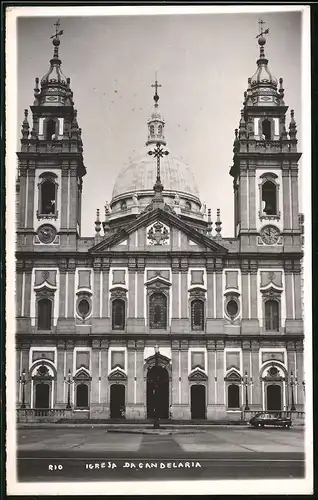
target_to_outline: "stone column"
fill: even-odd
[[[32,269],[27,268],[25,272],[25,281],[24,302],[24,317],[30,317],[30,313],[31,297],[33,292],[32,290],[33,286],[32,279]]]
[[[220,340],[216,340],[216,363],[217,385],[217,390],[216,401],[215,414],[217,419],[219,418],[221,419],[226,418],[226,408],[224,396],[224,383],[225,385],[224,378],[225,374],[224,365],[224,341]]]
[[[68,299],[67,297],[68,303],[68,317],[70,318],[74,318],[75,316],[74,308],[75,292],[75,264],[74,266],[70,266],[68,269]]]
[[[103,288],[102,305],[102,318],[106,318],[110,316],[109,307],[109,267],[103,264],[102,271]]]
[[[286,320],[292,320],[293,318],[293,296],[292,291],[293,283],[292,276],[291,263],[287,262],[285,264],[285,288],[286,316]]]
[[[22,367],[20,366],[21,356],[21,351],[19,346],[17,344],[16,349],[16,363],[15,367],[16,371],[16,407],[19,407],[21,403],[20,392],[21,383],[21,379],[20,379],[22,371]]]
[[[240,173],[240,200],[241,208],[240,206],[241,212],[241,229],[243,230],[247,230],[248,228],[248,200],[247,177],[247,171],[246,166],[241,166]]]
[[[179,272],[174,270],[172,272],[172,301],[172,306],[171,317],[176,320],[179,316],[178,306],[179,302]]]
[[[307,380],[306,377],[307,373],[304,373],[304,368],[303,349],[302,342],[296,342],[297,367],[297,371],[298,385],[296,386],[297,394],[297,404],[296,408],[300,411],[305,411],[305,406],[306,385],[305,388],[305,393],[304,391],[304,387],[302,382],[305,381],[305,385]]]
[[[171,391],[171,395],[172,415],[173,419],[177,419],[181,418],[180,412],[179,391],[179,350],[180,346],[178,341],[172,341],[171,361],[172,369],[172,376],[171,385],[172,383]]]
[[[100,412],[99,404],[99,362],[100,344],[100,340],[92,340],[91,363],[91,373],[92,381],[91,379],[90,402],[90,416],[93,418],[98,417]]]
[[[290,187],[289,170],[289,166],[285,164],[286,165],[283,165],[282,175],[283,195],[283,212],[284,230],[290,230],[291,228],[291,218],[290,195]]]
[[[216,400],[215,395],[216,397],[215,390],[215,341],[209,340],[207,342],[207,371],[208,375],[207,398],[207,419],[209,420],[215,418],[215,410]]]
[[[55,389],[55,406],[58,408],[65,408],[66,404],[66,400],[64,398],[64,393],[65,379],[64,374],[66,373],[64,365],[65,357],[65,341],[58,341],[57,344],[57,362],[56,360],[57,377]]]
[[[135,341],[128,341],[128,353],[127,358],[128,356],[127,379],[127,386],[126,409],[126,415],[128,419],[133,418],[134,408],[133,408],[135,403],[134,400],[134,391],[135,369]]]
[[[250,274],[250,292],[251,312],[250,310],[251,318],[252,320],[256,320],[258,322],[259,313],[258,308],[258,303],[257,299],[258,295],[257,282],[257,269],[254,269]]]
[[[181,419],[190,419],[191,417],[190,407],[189,400],[189,383],[188,376],[189,372],[188,367],[188,341],[183,341],[182,339],[181,344],[181,393],[182,415]]]
[[[262,388],[260,378],[260,373],[259,350],[260,345],[258,341],[251,340],[252,362],[252,373],[251,373],[253,381],[252,391],[253,397],[252,399],[253,403],[253,409],[258,410],[262,410]]]
[[[146,409],[146,394],[144,388],[145,388],[144,373],[144,348],[140,348],[136,350],[136,371],[135,375],[136,389],[136,404],[144,406]]]
[[[16,298],[15,302],[16,308],[16,315],[17,317],[21,317],[22,307],[22,297],[23,277],[23,272],[17,270],[16,275]]]
[[[69,204],[69,227],[72,229],[76,229],[77,225],[77,165],[73,161],[70,170],[70,188],[69,197],[70,195]]]
[[[209,269],[207,271],[207,318],[214,318],[214,279],[213,274],[214,276],[214,271]]]
[[[75,355],[74,350],[74,341],[70,340],[66,340],[66,368],[65,372],[67,377],[70,370],[72,376],[74,376],[74,372],[73,361]],[[75,398],[73,397],[75,392],[74,384],[72,384],[70,388],[70,393],[71,405],[74,406],[75,402]],[[67,402],[67,395],[68,387],[66,383],[65,397]]]
[[[223,279],[222,270],[217,270],[215,275],[216,281],[216,318],[221,319],[223,318],[223,288],[222,283]]]
[[[23,228],[25,227],[25,218],[26,196],[26,181],[27,171],[25,167],[21,165],[20,170],[20,187],[19,194],[16,196],[19,196],[19,216],[18,227]]]
[[[128,318],[134,318],[135,316],[135,302],[136,298],[135,293],[135,270],[129,270],[129,280],[128,301]]]
[[[249,228],[253,230],[256,230],[256,211],[257,213],[256,200],[255,179],[256,178],[255,173],[255,168],[251,168],[248,170],[249,184]]]
[[[24,369],[26,373],[25,396],[25,404],[27,408],[31,407],[31,375],[29,371],[30,369],[29,361],[29,357],[30,343],[26,342],[26,343],[21,344],[22,355],[21,370],[20,376],[22,373]],[[21,388],[21,399],[22,397],[22,386]],[[21,401],[22,403],[22,398]],[[34,407],[34,402],[33,405]]]
[[[138,319],[145,319],[144,302],[145,291],[144,288],[144,269],[138,269],[137,274],[137,313]]]
[[[244,320],[248,320],[249,298],[249,273],[248,269],[246,269],[247,264],[242,263],[241,275],[242,279],[242,306],[241,304],[242,310],[242,319]],[[244,264],[244,269],[243,267]]]
[[[93,315],[96,319],[100,317],[100,277],[101,267],[100,262],[94,262],[94,269],[93,274],[94,278],[94,284],[93,305]]]
[[[188,275],[188,271],[184,269],[181,273],[181,318],[189,318],[188,296],[188,281],[187,283]]]
[[[68,212],[68,202],[69,204],[68,195],[69,170],[67,165],[63,164],[62,166],[61,175],[62,175],[60,192],[58,192],[58,196],[62,197],[61,198],[61,229],[66,229],[68,226],[67,216]]]
[[[27,217],[27,227],[29,228],[33,228],[34,224],[34,201],[35,173],[35,169],[33,165],[31,169],[29,166],[28,173],[28,196]]]
[[[302,310],[301,303],[302,299],[301,294],[301,276],[300,271],[295,273],[294,274],[294,287],[295,307],[295,319],[297,320],[301,320],[302,318]]]
[[[59,316],[60,318],[64,318],[66,317],[65,312],[65,303],[68,298],[66,300],[66,270],[60,268],[59,271]]]
[[[109,392],[108,369],[108,340],[102,338],[101,343],[101,371],[100,369],[101,377],[101,402],[100,406],[103,413],[104,418],[109,418]]]
[[[291,192],[292,214],[292,229],[298,231],[299,229],[299,212],[298,191],[298,169],[292,169],[291,172]]]

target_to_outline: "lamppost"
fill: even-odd
[[[156,373],[156,378],[155,378],[153,391],[154,399],[154,410],[155,416],[153,428],[156,429],[160,428],[158,413],[158,392],[157,390],[159,386],[158,381],[158,377]],[[159,348],[157,344],[155,346],[155,366],[158,367],[159,355]]]
[[[291,394],[291,411],[295,411],[296,410],[295,406],[294,397],[294,386],[298,385],[297,379],[294,375],[292,371],[290,375]]]
[[[66,407],[67,409],[71,409],[71,405],[70,390],[71,385],[73,382],[71,376],[71,371],[69,370],[68,374],[68,378],[66,382],[68,386],[67,404]]]
[[[245,411],[249,411],[250,410],[249,406],[248,397],[248,388],[252,383],[252,378],[249,378],[246,370],[243,379],[243,383],[245,387]]]
[[[26,408],[25,401],[25,386],[27,382],[26,379],[26,373],[24,368],[21,375],[21,379],[22,391],[22,401],[21,408]]]

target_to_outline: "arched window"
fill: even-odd
[[[185,208],[188,210],[191,210],[191,204],[188,200],[185,204]]]
[[[235,384],[232,384],[228,386],[228,408],[232,409],[236,409],[240,407],[239,400],[239,385]]]
[[[266,119],[262,121],[262,133],[264,137],[265,140],[271,140],[271,122],[267,119]]]
[[[40,188],[40,213],[47,215],[53,214],[52,215],[56,214],[56,184],[52,180],[46,179],[41,183]]]
[[[116,299],[112,301],[112,329],[115,330],[124,330],[125,326],[125,301],[124,301],[120,299]]]
[[[126,210],[127,206],[126,201],[122,201],[121,206],[121,210]]]
[[[150,128],[150,134],[153,135],[154,135],[155,129],[154,130],[154,125],[151,125]]]
[[[262,192],[263,212],[267,215],[277,215],[277,188],[276,184],[271,181],[266,181],[262,186]]]
[[[278,301],[274,300],[267,300],[265,303],[265,330],[268,331],[279,331],[279,305]]]
[[[161,135],[162,133],[162,125],[158,125],[158,135]]]
[[[88,385],[83,383],[81,383],[76,386],[76,407],[79,408],[87,409],[89,407],[88,400]]]
[[[149,310],[150,328],[159,329],[166,329],[167,325],[167,299],[165,295],[161,293],[155,293],[150,296],[149,305]]]
[[[51,300],[46,298],[41,298],[43,299],[38,300],[38,330],[51,330],[52,310],[52,304]]]
[[[201,300],[193,300],[191,303],[191,329],[194,330],[204,330],[204,302]]]
[[[50,140],[54,139],[56,135],[56,131],[57,125],[55,121],[51,119],[46,122],[45,133],[45,138],[46,140]]]

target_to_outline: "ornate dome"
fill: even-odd
[[[258,42],[260,49],[260,55],[257,61],[257,68],[253,76],[249,80],[249,86],[247,92],[247,97],[246,104],[251,106],[269,106],[284,105],[283,100],[283,90],[281,85],[279,90],[277,90],[278,83],[277,78],[273,76],[268,66],[268,60],[265,56],[264,47],[266,43],[266,39],[264,35],[268,33],[267,29],[258,36]],[[280,85],[282,82],[280,79]]]
[[[115,203],[117,197],[133,193],[141,194],[144,190],[153,194],[153,187],[156,181],[156,160],[152,157],[148,155],[149,147],[146,147],[141,154],[134,158],[119,174],[115,182],[112,195],[112,203]],[[199,192],[193,174],[188,165],[180,159],[169,154],[160,160],[160,171],[161,181],[164,187],[163,194],[177,194],[191,198],[200,203],[199,196]]]

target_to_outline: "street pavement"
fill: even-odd
[[[176,479],[245,479],[300,478],[304,477],[305,464],[304,449],[304,430],[300,428],[282,429],[257,429],[246,427],[218,427],[200,432],[184,433],[176,431],[169,435],[162,430],[158,435],[131,433],[109,432],[102,428],[26,428],[18,429],[18,481],[84,481]]]

